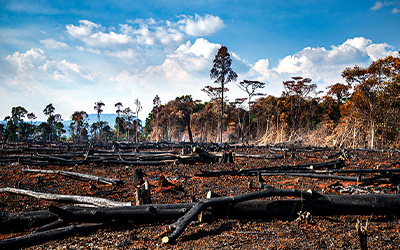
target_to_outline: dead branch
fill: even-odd
[[[46,193],[36,192],[28,190],[19,189],[7,187],[5,188],[0,188],[0,193],[5,192],[22,195],[29,196],[39,199],[62,202],[76,203],[81,204],[88,204],[100,207],[126,206],[132,206],[131,202],[121,202],[113,201],[106,199],[102,198],[85,196],[69,195],[62,195]]]
[[[51,170],[31,169],[24,169],[24,168],[20,171],[27,172],[37,173],[52,174],[56,174],[67,177],[80,180],[85,180],[83,181],[89,180],[94,181],[100,183],[112,185],[120,185],[124,183],[124,181],[123,180],[111,178],[103,177],[92,175],[81,173],[65,171],[55,170]]]
[[[208,207],[226,204],[235,204],[244,201],[248,200],[274,196],[290,196],[308,198],[312,197],[311,193],[298,190],[294,189],[288,190],[281,189],[277,189],[273,187],[267,187],[265,190],[261,191],[244,194],[235,196],[227,197],[219,197],[207,199],[197,202],[184,216],[180,218],[174,223],[169,225],[169,229],[174,231],[169,236],[165,236],[162,240],[163,243],[171,243],[175,242],[178,237],[182,234],[184,230],[189,224],[192,221],[204,210]]]

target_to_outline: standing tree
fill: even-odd
[[[244,109],[243,104],[246,99],[247,98],[237,98],[234,103],[236,107],[235,107],[237,112],[238,124],[238,140],[240,137],[243,144],[244,140],[244,133],[243,129],[244,125],[244,115],[243,116],[239,113],[243,113],[245,112]],[[241,118],[241,116],[242,117],[242,121]]]
[[[33,138],[36,138],[36,127],[37,126],[33,125],[33,120],[34,120],[38,117],[32,112],[31,112],[27,114],[27,118],[31,121],[31,133],[33,133]]]
[[[160,97],[157,95],[156,95],[153,100],[153,105],[154,115],[156,119],[156,127],[155,134],[156,140],[157,142],[159,138],[158,133],[158,117],[160,109],[161,101]]]
[[[117,107],[117,108],[116,112],[118,116],[116,121],[117,131],[117,141],[119,141],[119,130],[121,125],[120,125],[121,123],[120,114],[122,111],[121,112],[121,107],[123,107],[122,103],[120,102],[117,103],[113,106]]]
[[[213,62],[213,66],[210,73],[210,79],[214,79],[214,83],[220,84],[222,91],[221,106],[220,129],[220,143],[222,144],[223,121],[224,107],[224,94],[225,84],[226,84],[232,81],[236,81],[237,75],[231,68],[232,60],[229,55],[228,50],[224,45],[218,51],[215,57]]]
[[[130,132],[132,126],[133,118],[135,114],[131,109],[129,106],[122,111],[125,116],[125,124],[127,132],[127,136],[126,140],[128,141],[130,140],[129,136]]]
[[[98,122],[97,131],[97,140],[99,140],[100,132],[100,125],[99,127],[100,121],[100,116],[103,111],[101,107],[106,105],[101,101],[97,101],[99,102],[95,102],[94,110],[96,110],[97,114],[97,121],[98,119],[97,124]]]
[[[88,114],[84,111],[76,111],[72,114],[71,118],[72,122],[71,121],[70,128],[72,133],[72,137],[75,139],[82,140],[86,140],[87,138],[87,131],[85,127],[86,126],[85,122],[88,116]]]
[[[8,133],[9,136],[12,137],[12,140],[15,140],[16,131],[17,132],[17,137],[19,140],[22,136],[21,131],[21,127],[23,120],[23,118],[28,112],[25,108],[21,106],[16,106],[18,107],[13,107],[11,112],[11,116],[12,117],[8,116],[3,120],[7,121],[7,124],[6,129]]]
[[[135,142],[138,142],[138,134],[139,122],[138,115],[139,113],[142,109],[141,103],[138,98],[137,98],[134,103],[136,107],[136,114],[135,131]]]
[[[249,117],[248,132],[248,138],[250,141],[251,137],[251,98],[254,96],[258,96],[265,95],[262,93],[256,93],[256,90],[265,87],[265,83],[257,81],[243,80],[245,81],[241,81],[237,86],[248,94]]]
[[[50,104],[47,105],[43,111],[44,114],[48,117],[47,122],[49,134],[49,141],[51,141],[51,136],[54,134],[56,134],[54,130],[55,128],[56,123],[62,121],[61,115],[59,114],[54,114],[55,110],[55,109],[51,102]],[[43,124],[42,126],[44,126]]]

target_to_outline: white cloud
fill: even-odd
[[[90,72],[77,64],[69,62],[66,59],[59,61],[48,59],[43,50],[37,48],[33,48],[25,53],[16,52],[12,55],[7,56],[6,59],[13,66],[17,73],[14,76],[10,83],[16,86],[18,85],[24,87],[28,86],[32,87],[38,83],[42,86],[41,82],[45,80],[52,80],[68,82],[72,82],[77,79],[89,80],[90,81],[96,78],[96,74]]]
[[[122,46],[131,44],[133,41],[132,37],[125,34],[121,34],[111,31],[108,33],[102,32],[103,28],[102,26],[86,20],[82,20],[78,22],[80,22],[80,26],[76,26],[72,24],[66,25],[67,32],[74,38],[79,39],[87,44],[87,45],[95,47],[105,47]]]
[[[189,41],[181,45],[177,48],[175,52],[166,56],[171,60],[173,60],[180,64],[180,66],[189,72],[193,73],[211,69],[212,65],[213,58],[216,53],[221,46],[222,45],[211,43],[205,39],[199,37],[193,44]]]
[[[46,60],[46,56],[43,50],[37,48],[33,48],[25,53],[16,52],[12,55],[8,55],[6,58],[11,64],[16,66],[19,73],[24,74],[44,64]]]
[[[134,49],[130,48],[126,50],[110,51],[106,51],[103,53],[107,56],[119,59],[129,64],[137,63],[142,57],[138,51]]]
[[[219,17],[207,14],[203,16],[197,15],[193,16],[183,16],[183,18],[175,22],[168,20],[157,21],[153,19],[137,19],[126,24],[119,24],[118,32],[114,26],[106,29],[101,25],[87,20],[79,20],[79,26],[72,24],[66,25],[66,30],[71,37],[80,40],[89,46],[101,48],[115,49],[117,47],[126,47],[134,45],[138,46],[142,45],[151,46],[169,47],[181,44],[187,39],[185,34],[192,36],[203,36],[212,34],[218,31],[224,26],[223,22]]]
[[[380,1],[376,1],[373,7],[371,7],[371,10],[377,10],[382,8],[383,7],[383,3]]]
[[[400,12],[400,8],[399,10],[400,5],[400,1],[376,1],[374,5],[374,6],[370,7],[372,8],[370,9],[375,11],[381,9],[386,6],[396,6],[392,9],[391,13],[393,14],[396,14]]]
[[[271,74],[271,70],[269,68],[269,60],[267,59],[259,59],[252,68],[252,69],[250,70],[255,72],[252,74],[256,73],[260,74],[264,79],[266,79],[270,78]]]
[[[191,36],[205,36],[210,35],[216,32],[225,26],[222,20],[217,16],[215,16],[207,14],[203,17],[202,17],[195,13],[195,17],[189,16],[184,16],[184,19],[181,20],[177,23],[181,24],[180,29],[182,31]]]
[[[363,67],[367,67],[371,62],[390,55],[397,56],[398,52],[394,51],[394,47],[384,43],[374,43],[370,40],[362,37],[357,37],[347,40],[339,45],[332,45],[330,49],[320,48],[315,48],[307,47],[296,53],[285,57],[274,67],[270,67],[268,59],[262,59],[256,62],[249,72],[243,75],[248,78],[263,81],[271,81],[280,83],[269,86],[269,90],[278,95],[281,88],[281,81],[290,79],[293,76],[309,77],[323,86],[342,81],[341,72],[347,67],[352,67],[356,65]]]
[[[46,48],[51,49],[66,49],[70,47],[65,43],[57,41],[53,39],[43,39],[45,40],[40,40],[40,43],[45,45]]]

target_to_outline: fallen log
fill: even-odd
[[[290,165],[276,166],[264,168],[254,168],[235,170],[225,171],[227,170],[217,171],[203,171],[199,174],[195,174],[195,176],[206,177],[216,177],[224,175],[229,175],[236,176],[234,175],[247,176],[255,176],[259,173],[296,172],[299,171],[318,171],[324,169],[335,169],[344,167],[344,161],[340,159],[335,160],[321,163],[317,163],[294,165]]]
[[[27,235],[8,239],[0,241],[0,249],[18,249],[22,247],[26,247],[35,245],[54,239],[65,238],[77,233],[81,233],[93,231],[98,229],[107,225],[107,223],[90,223],[92,224],[73,225],[41,232],[38,232]]]
[[[67,177],[75,179],[87,181],[86,180],[94,181],[100,183],[112,185],[121,185],[125,182],[124,181],[120,179],[118,179],[103,177],[92,175],[81,173],[65,171],[57,170],[51,170],[31,169],[24,169],[24,168],[20,171],[27,172],[37,173],[52,174],[56,174]]]
[[[219,197],[207,199],[198,202],[182,217],[178,219],[175,223],[169,225],[169,229],[174,231],[168,236],[165,236],[162,240],[163,243],[174,243],[178,237],[182,234],[184,230],[189,224],[192,221],[203,211],[208,207],[215,206],[220,206],[224,204],[232,205],[240,202],[248,200],[261,198],[275,196],[289,196],[307,198],[312,198],[312,193],[298,190],[294,189],[289,190],[279,189],[270,186],[262,191],[254,192],[235,196],[225,197]]]
[[[51,208],[52,212],[48,211],[39,211],[34,213],[46,214],[55,221],[59,218],[69,222],[73,221],[80,222],[100,222],[107,223],[115,221],[152,222],[177,218],[185,214],[182,218],[189,218],[194,219],[197,212],[205,207],[210,206],[207,211],[212,213],[213,216],[222,217],[256,219],[289,218],[294,219],[299,211],[311,213],[314,216],[353,215],[400,215],[400,194],[394,194],[343,195],[321,195],[316,193],[297,190],[284,190],[269,188],[269,190],[236,196],[230,197],[221,197],[204,200],[197,203],[155,204],[139,206],[106,208],[80,208],[68,206],[62,209],[55,207]],[[251,200],[243,201],[243,199],[252,198],[258,198],[267,194],[271,195],[303,197],[308,199],[272,200]],[[16,218],[21,218],[21,216],[13,216]],[[207,200],[211,203],[204,204]],[[172,243],[170,237],[168,243]],[[0,244],[5,243],[0,240]]]
[[[88,204],[100,207],[126,206],[132,206],[131,202],[123,202],[113,201],[103,198],[85,196],[69,195],[62,195],[46,193],[37,192],[28,190],[7,187],[5,188],[0,188],[0,193],[5,192],[22,195],[29,196],[39,199],[62,202],[76,203],[81,204]]]

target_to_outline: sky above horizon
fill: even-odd
[[[144,110],[139,113],[140,120],[145,120],[152,107],[154,95],[159,95],[163,104],[179,96],[191,94],[195,100],[209,101],[209,97],[201,90],[205,85],[217,86],[210,78],[210,71],[215,54],[221,45],[227,46],[233,60],[232,68],[238,75],[238,82],[227,84],[229,100],[248,96],[235,84],[245,79],[266,82],[266,87],[261,91],[269,95],[280,96],[283,89],[282,82],[294,76],[310,77],[320,90],[325,91],[327,86],[343,81],[340,73],[347,67],[359,66],[365,67],[375,60],[391,55],[397,56],[400,49],[400,1],[370,1],[366,0],[344,1],[303,1],[275,1],[269,0],[249,1],[201,0],[187,1],[153,0],[143,1],[68,1],[32,0],[18,1],[0,0],[0,120],[10,114],[12,107],[21,106],[36,114],[39,120],[46,120],[42,110],[51,102],[64,120],[68,120],[74,111],[84,111],[95,114],[94,103],[100,100],[104,102],[103,113],[115,113],[114,103],[122,102],[123,108],[130,107],[134,109],[134,102],[137,97],[141,102]]]

